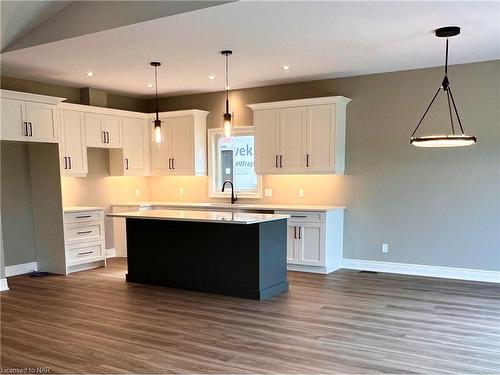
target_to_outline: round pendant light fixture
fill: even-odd
[[[223,133],[225,137],[231,137],[234,117],[229,111],[229,106],[228,93],[230,88],[229,83],[229,62],[228,60],[230,55],[232,55],[232,50],[224,50],[220,52],[225,58],[225,87],[226,93],[225,112],[222,119],[223,123]]]
[[[156,113],[156,117],[153,123],[154,123],[154,139],[155,143],[159,143],[158,144],[162,142],[161,121],[159,118],[159,114],[158,91],[158,67],[162,65],[161,64],[160,62],[151,62],[150,65],[154,67],[155,75],[155,95]]]
[[[410,137],[410,144],[419,147],[453,147],[468,146],[476,143],[476,137],[465,134],[464,130],[457,108],[447,74],[448,72],[448,57],[449,37],[457,36],[460,32],[460,27],[456,26],[448,26],[437,29],[435,32],[436,37],[442,38],[446,38],[445,66],[444,69],[445,76],[440,86],[434,95],[431,101]],[[415,136],[416,133],[433,104],[438,95],[441,91],[446,96],[451,128],[451,134],[422,136]],[[457,135],[455,130],[456,126],[453,117],[454,113],[461,133]]]

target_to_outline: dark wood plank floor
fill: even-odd
[[[123,259],[111,259],[108,268],[82,272],[66,277],[54,276],[39,278],[20,276],[8,279],[11,290],[1,293],[1,365],[7,372],[9,368],[48,367],[54,372],[75,373],[340,373],[500,373],[500,286],[493,284],[455,281],[384,274],[373,274],[342,270],[327,276],[290,272],[290,293],[263,302],[135,284],[127,284],[124,280],[126,264]]]

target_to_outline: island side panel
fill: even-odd
[[[287,272],[287,219],[271,221],[259,224],[259,265],[260,269],[259,276],[261,299],[265,299],[277,294],[288,291]]]
[[[127,218],[128,281],[223,294],[248,298],[260,299],[259,250],[259,225],[250,225],[215,223],[205,223],[144,219]]]

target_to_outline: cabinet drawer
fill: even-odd
[[[279,214],[288,215],[291,217],[287,220],[290,222],[324,222],[326,217],[324,212],[309,212],[295,211],[277,211],[274,213]]]
[[[65,241],[67,245],[80,243],[84,242],[95,241],[100,240],[104,238],[104,230],[102,222],[89,222],[87,223],[81,223],[65,224]]]
[[[98,221],[103,220],[103,215],[104,215],[103,211],[91,211],[87,212],[81,212],[65,213],[64,216],[64,222],[68,224],[71,223],[87,222],[94,221]]]
[[[104,247],[102,243],[96,243],[94,244],[89,244],[84,246],[72,247],[66,249],[66,256],[67,262],[69,266],[74,265],[86,263],[101,260],[105,258],[104,253]]]

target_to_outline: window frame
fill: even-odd
[[[216,169],[217,157],[216,153],[218,145],[217,144],[219,137],[223,135],[223,131],[222,128],[213,128],[208,130],[208,154],[207,158],[208,164],[208,175],[209,179],[208,184],[208,196],[211,198],[229,198],[231,195],[230,189],[225,192],[218,191],[216,186],[217,182]],[[256,175],[257,179],[257,190],[254,192],[241,192],[235,191],[235,194],[237,194],[238,198],[247,198],[249,199],[262,198],[262,175]],[[250,135],[254,136],[254,126],[239,126],[237,127],[233,127],[232,132],[235,135]],[[255,136],[254,138],[254,161],[255,159]],[[255,168],[255,161],[254,166]]]

